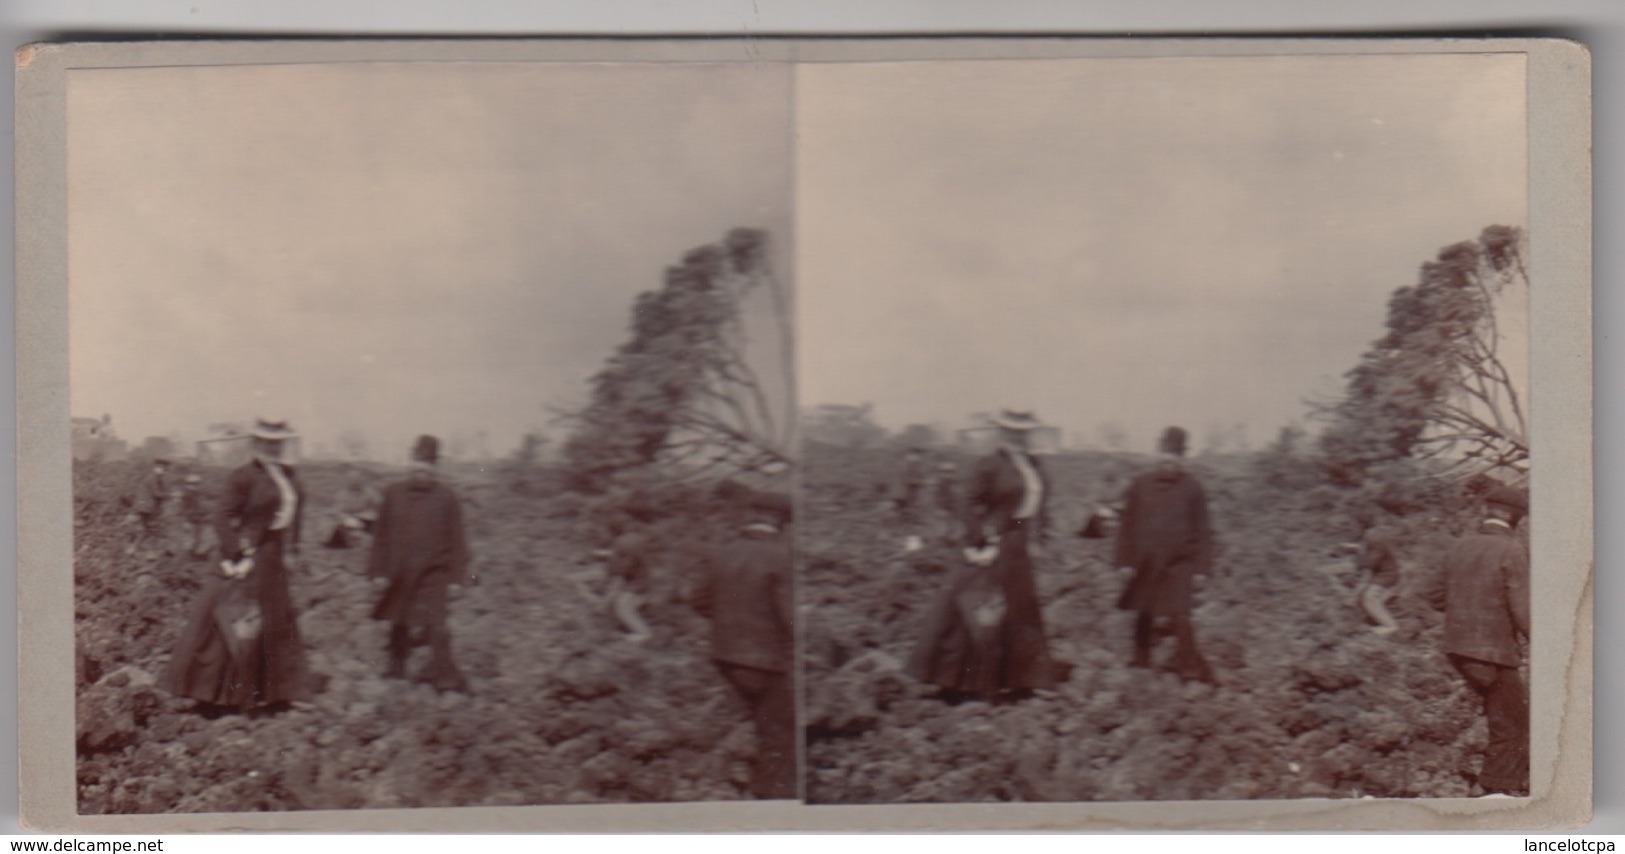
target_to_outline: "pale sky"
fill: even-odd
[[[195,439],[210,422],[285,416],[318,444],[354,427],[387,457],[420,432],[470,436],[483,429],[497,454],[549,419],[546,407],[582,403],[588,378],[625,336],[629,304],[687,250],[743,225],[772,231],[782,276],[795,278],[802,404],[873,402],[885,424],[958,423],[970,412],[1025,407],[1086,440],[1114,421],[1142,448],[1169,422],[1196,433],[1241,422],[1255,445],[1303,415],[1303,399],[1332,391],[1381,328],[1387,296],[1442,246],[1526,218],[1524,61],[1519,55],[936,62],[842,65],[374,64],[73,71],[69,76],[69,196],[72,401],[74,415],[110,414],[124,439],[177,432]],[[1502,308],[1515,368],[1526,358],[1527,316],[1521,294]]]
[[[345,64],[71,71],[68,106],[71,396],[74,415],[112,414],[117,434],[130,441],[173,432],[198,439],[210,422],[287,417],[314,443],[331,442],[343,429],[361,429],[379,456],[400,457],[417,432],[470,436],[485,429],[493,453],[510,452],[523,432],[549,420],[545,407],[585,402],[588,378],[625,338],[632,297],[660,285],[664,268],[737,226],[768,228],[789,286],[791,193],[790,74],[782,65]]]
[[[1163,425],[1184,424],[1197,442],[1213,426],[1242,423],[1255,447],[1304,414],[1303,399],[1331,392],[1381,330],[1388,296],[1444,245],[1476,237],[1489,224],[1526,224],[1525,61],[1518,55],[935,62],[804,66],[797,69],[797,254],[801,399],[807,404],[872,402],[886,426],[939,422],[957,426],[969,413],[1006,407],[1031,409],[1069,434],[1092,440],[1104,421],[1126,428],[1133,448],[1149,450]],[[1516,370],[1527,370],[1527,311],[1520,293],[1502,308],[1505,345]]]

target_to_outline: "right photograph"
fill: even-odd
[[[797,536],[806,798],[814,804],[1529,796],[1529,271],[1526,63],[1521,53],[944,61],[802,65],[796,69],[796,259],[802,470]]]

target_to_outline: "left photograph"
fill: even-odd
[[[72,418],[78,813],[90,815],[800,798],[791,535],[797,467],[793,337],[791,72],[774,63],[339,63],[72,70],[67,77],[69,336]]]

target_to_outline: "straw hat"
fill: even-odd
[[[287,440],[296,437],[297,433],[291,428],[286,420],[275,421],[263,418],[259,418],[249,431],[249,435],[258,439],[277,441]]]
[[[1030,411],[1022,411],[1005,409],[988,419],[993,426],[1011,430],[1024,431],[1036,429],[1045,425]]]

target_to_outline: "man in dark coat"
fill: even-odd
[[[1197,576],[1206,577],[1212,568],[1212,540],[1206,496],[1198,480],[1182,466],[1187,434],[1179,427],[1169,427],[1160,440],[1158,468],[1133,480],[1127,492],[1117,540],[1116,565],[1133,575],[1117,607],[1138,612],[1135,628],[1132,667],[1150,667],[1157,619],[1167,619],[1177,646],[1169,668],[1182,678],[1212,683],[1214,679],[1210,666],[1198,650],[1191,615]]]
[[[418,678],[441,691],[468,691],[467,682],[453,660],[447,617],[450,585],[478,583],[469,572],[470,560],[459,503],[453,491],[437,478],[438,440],[431,436],[421,436],[414,447],[412,471],[406,480],[393,484],[385,491],[376,525],[369,569],[370,576],[389,580],[383,595],[372,615],[374,619],[390,621],[388,678],[404,678],[412,649],[426,640],[431,648],[431,664]]]
[[[1521,490],[1501,485],[1487,494],[1485,518],[1476,532],[1460,536],[1445,559],[1447,597],[1444,651],[1469,683],[1483,698],[1488,730],[1486,753],[1478,781],[1485,794],[1526,795],[1529,787],[1529,731],[1527,689],[1520,676],[1520,637],[1528,639],[1530,624],[1529,561],[1525,548],[1514,532],[1527,510],[1527,500]]]
[[[924,541],[919,529],[929,518],[928,469],[923,450],[913,446],[905,451],[894,498],[890,501],[898,521],[906,530],[903,546],[904,553],[912,553],[924,547]]]
[[[138,484],[131,500],[131,520],[140,524],[139,530],[126,551],[130,554],[154,541],[163,539],[162,524],[164,506],[170,496],[167,477],[170,463],[167,458],[159,457],[153,460],[153,467]]]
[[[959,492],[959,478],[958,467],[953,461],[945,460],[938,464],[934,492],[934,501],[938,515],[942,523],[942,537],[949,545],[958,542],[962,511]]]
[[[202,491],[202,477],[196,474],[188,474],[184,479],[180,499],[180,512],[191,532],[189,553],[195,557],[201,557],[206,555],[205,533],[209,526],[209,509]]]
[[[799,776],[797,754],[795,686],[793,669],[794,619],[791,545],[783,529],[791,519],[791,503],[785,496],[765,492],[749,498],[748,522],[734,542],[718,550],[695,591],[693,605],[711,621],[711,657],[724,676],[750,708],[759,748],[752,766],[751,792],[758,799],[791,799],[797,797]]]

